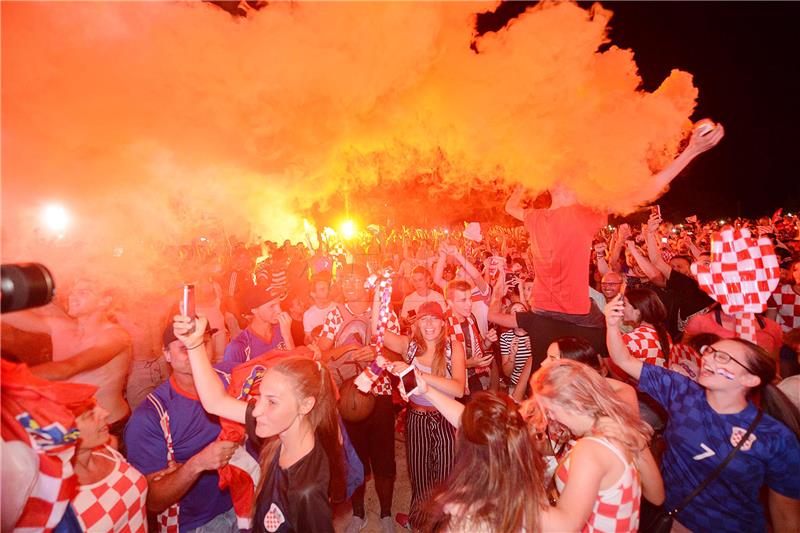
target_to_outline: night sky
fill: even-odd
[[[672,184],[671,189],[659,202],[666,217],[674,218],[697,214],[703,217],[770,215],[779,206],[795,212],[800,210],[800,173],[797,168],[800,151],[800,104],[800,40],[797,36],[800,7],[799,2],[602,2],[603,6],[613,11],[610,37],[614,45],[633,49],[646,90],[653,91],[674,67],[690,72],[699,91],[699,99],[694,118],[710,117],[725,124],[726,136],[718,147],[696,159]],[[535,2],[519,2],[501,6],[494,15],[478,17],[478,31],[494,30]],[[578,2],[586,8],[592,2]]]

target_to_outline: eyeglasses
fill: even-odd
[[[734,362],[746,370],[751,374],[755,375],[757,374],[747,366],[736,359],[726,352],[719,351],[708,345],[703,345],[699,351],[702,356],[709,355],[713,356],[715,362],[722,364],[725,364],[731,361]]]

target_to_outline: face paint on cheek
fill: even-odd
[[[735,376],[730,372],[722,368],[719,368],[715,370],[716,374],[717,374],[722,376],[729,380],[734,380]]]

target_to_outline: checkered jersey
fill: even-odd
[[[625,470],[617,483],[607,489],[598,491],[597,497],[594,503],[591,515],[582,529],[583,533],[604,532],[614,533],[633,532],[638,531],[641,494],[641,485],[638,471],[633,464],[628,462],[619,450],[605,439],[593,437],[583,437],[600,444],[611,450],[625,464]],[[571,449],[562,463],[558,468],[554,479],[558,493],[562,493],[568,481],[569,474]]]
[[[323,323],[322,330],[319,337],[334,341],[344,322],[344,318],[338,306],[336,306],[333,310],[329,312]],[[391,395],[392,391],[391,380],[385,371],[374,384],[372,388],[372,393],[376,395]],[[400,334],[400,327],[398,318],[395,312],[391,311],[386,329],[398,335]],[[364,313],[367,317],[371,317],[371,311],[369,310]]]
[[[108,532],[123,533],[133,533],[146,532],[146,514],[145,505],[148,488],[146,478],[126,461],[116,450],[107,446],[101,450],[94,450],[92,455],[98,455],[114,461],[114,469],[103,479],[94,483],[80,486],[77,496],[73,499],[72,504],[83,530],[98,533]]]
[[[666,366],[666,352],[661,345],[657,332],[652,326],[646,325],[641,325],[629,333],[623,335],[623,340],[632,356],[644,362],[657,365],[662,367]]]
[[[644,364],[637,389],[653,397],[668,413],[669,420],[664,434],[667,444],[661,467],[666,495],[665,508],[674,508],[726,458],[742,433],[754,419],[758,409],[751,402],[740,413],[720,414],[713,410],[706,399],[705,389],[690,379],[670,370]],[[765,484],[775,491],[789,498],[800,499],[800,443],[786,426],[766,414],[752,433],[752,443],[740,449],[716,480],[698,494],[678,516],[678,521],[693,531],[735,532],[766,531],[765,511],[759,500],[759,491]]]
[[[702,363],[702,357],[699,352],[687,344],[676,343],[671,346],[669,357],[668,368],[685,376],[695,381],[697,380]]]
[[[777,310],[777,315],[776,320],[784,332],[788,332],[796,328],[800,328],[800,296],[791,284],[782,284],[778,288],[771,296],[768,302],[768,308]]]

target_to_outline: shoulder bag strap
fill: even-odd
[[[746,432],[735,447],[727,456],[723,462],[719,464],[705,480],[701,483],[673,510],[667,514],[673,517],[679,513],[688,505],[690,501],[706,488],[712,482],[716,479],[733,458],[736,453],[743,445],[747,440],[760,421],[763,415],[763,411],[759,409],[755,418],[748,428]]]

